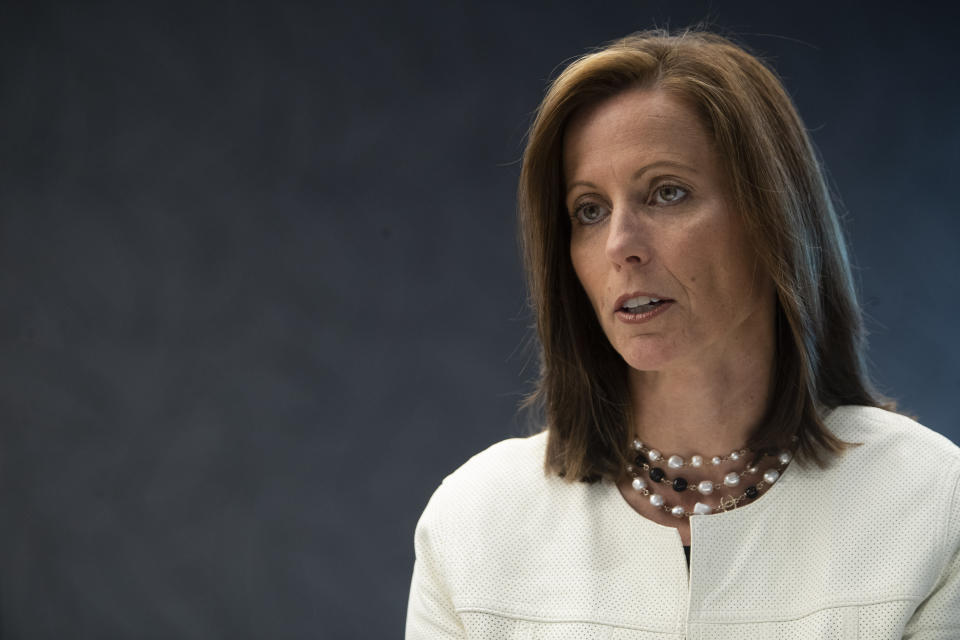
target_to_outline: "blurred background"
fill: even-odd
[[[958,442],[960,427],[951,403],[960,391],[957,327],[960,218],[956,196],[960,143],[957,8],[917,2],[890,11],[839,2],[554,2],[1,3],[0,13],[0,634],[4,638],[399,638],[403,634],[416,520],[440,479],[490,443],[528,432],[515,408],[536,374],[515,235],[514,195],[525,130],[550,77],[588,48],[639,29],[709,21],[766,55],[782,76],[809,128],[841,197],[871,334],[870,354],[879,386],[922,422]]]

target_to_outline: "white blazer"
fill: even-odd
[[[779,480],[753,502],[731,511],[691,517],[691,562],[688,570],[678,530],[654,523],[633,511],[610,481],[568,484],[543,472],[546,433],[504,440],[476,455],[444,479],[427,504],[414,532],[416,558],[408,601],[406,640],[477,639],[586,640],[773,639],[957,640],[960,631],[960,449],[944,437],[906,417],[874,408],[847,406],[836,408],[825,421],[841,439],[865,443],[849,449],[826,470],[790,463]]]

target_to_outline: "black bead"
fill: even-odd
[[[757,497],[758,493],[756,486],[752,485],[746,488],[746,494],[748,498],[753,499]]]
[[[672,487],[677,492],[682,492],[686,490],[688,486],[687,482],[683,477],[678,477],[673,480]]]
[[[650,478],[654,481],[659,482],[664,478],[664,472],[661,468],[655,467],[650,469],[649,474]]]
[[[648,462],[646,458],[643,453],[638,453],[634,461],[637,467],[642,469],[643,465]]]

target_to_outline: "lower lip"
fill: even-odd
[[[621,310],[616,311],[615,314],[622,322],[629,323],[641,323],[646,322],[663,313],[672,306],[673,301],[665,302],[653,309],[644,313],[631,313]]]

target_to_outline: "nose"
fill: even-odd
[[[613,265],[618,269],[628,265],[642,265],[648,263],[651,255],[650,238],[649,230],[645,224],[641,212],[633,211],[629,206],[623,205],[613,207],[607,227],[608,233],[606,240],[606,254]]]

